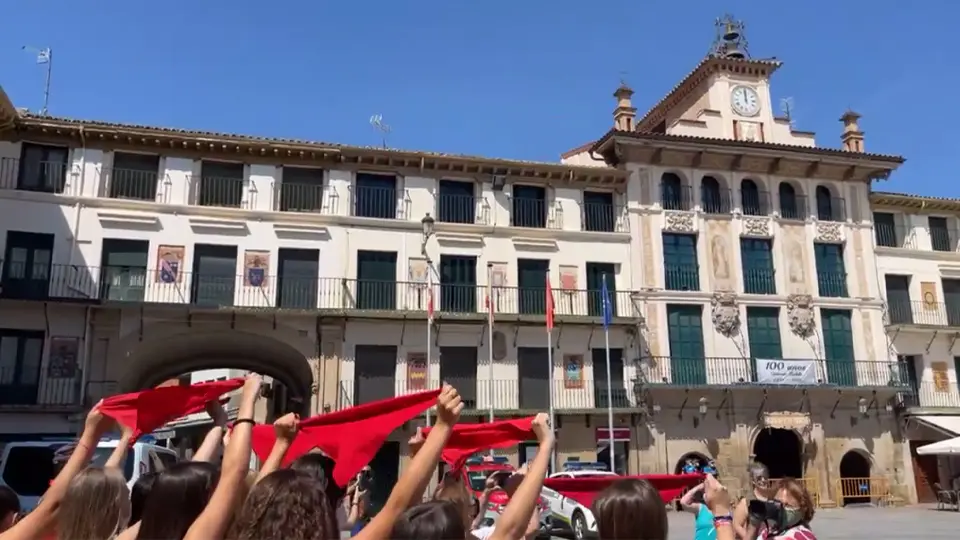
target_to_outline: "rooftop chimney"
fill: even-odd
[[[621,131],[633,131],[635,126],[636,108],[632,106],[631,98],[634,93],[632,89],[627,86],[625,82],[621,82],[620,86],[616,90],[613,95],[617,100],[617,106],[614,112],[614,129]]]
[[[858,121],[862,116],[851,110],[847,110],[840,119],[843,124],[843,131],[841,138],[843,150],[850,152],[864,152],[864,134],[859,128]]]

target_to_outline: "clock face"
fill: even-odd
[[[760,102],[757,92],[752,88],[745,86],[735,86],[731,93],[731,102],[733,110],[740,115],[748,117],[754,116],[759,113],[760,107]]]

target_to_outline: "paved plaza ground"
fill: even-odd
[[[870,507],[818,510],[811,527],[820,540],[875,539],[957,539],[960,535],[960,513],[949,511],[938,511],[926,506],[905,508],[874,508]],[[685,513],[670,513],[670,540],[693,540],[693,516]]]

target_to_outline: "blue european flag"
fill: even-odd
[[[612,321],[613,314],[612,311],[612,305],[607,285],[607,278],[605,273],[602,277],[602,286],[601,297],[603,316],[603,325],[605,329],[608,329]]]

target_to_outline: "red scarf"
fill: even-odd
[[[704,479],[704,474],[691,474],[673,475],[657,474],[655,475],[615,476],[609,475],[580,478],[549,478],[544,481],[544,487],[555,490],[565,496],[572,499],[585,506],[590,507],[597,494],[615,481],[626,478],[647,480],[657,488],[664,503],[671,501],[681,495],[684,489],[701,483]]]
[[[442,459],[456,469],[461,468],[470,456],[484,450],[508,447],[533,438],[533,433],[531,428],[533,417],[514,420],[504,420],[487,423],[471,424],[458,424],[454,426],[453,431],[442,453]],[[429,426],[422,431],[425,437],[430,432]]]
[[[203,411],[207,403],[216,400],[225,393],[241,388],[244,384],[243,377],[229,380],[203,383],[187,386],[169,386],[113,396],[103,400],[97,407],[101,413],[116,420],[120,424],[134,429],[134,440],[142,434],[151,432],[172,420],[191,414]]]
[[[312,417],[300,422],[298,435],[284,457],[284,466],[315,448],[319,448],[334,461],[333,479],[341,487],[346,485],[364,466],[368,465],[387,438],[392,432],[433,405],[440,393],[439,389],[378,401]],[[273,426],[255,426],[253,431],[252,448],[261,460],[267,459],[276,441]]]

